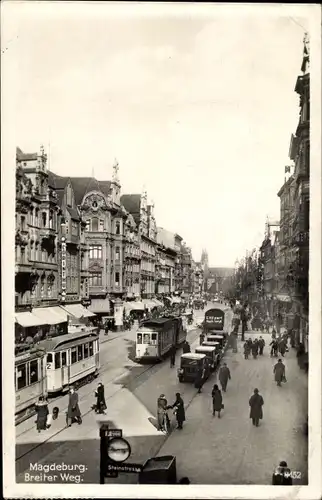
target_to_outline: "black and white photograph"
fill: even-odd
[[[315,500],[321,497],[321,11],[316,4],[221,4],[129,2],[15,2],[8,0],[2,3],[2,240],[3,380],[4,496],[8,498],[294,498]]]

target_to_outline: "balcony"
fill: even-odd
[[[15,266],[15,274],[22,273],[26,273],[31,274],[32,264],[28,262],[25,263],[23,262],[17,262]]]

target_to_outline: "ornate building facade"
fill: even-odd
[[[124,253],[124,276],[127,298],[132,299],[140,297],[140,269],[141,255],[139,237],[138,229],[133,216],[129,212],[124,222],[124,238],[125,242]]]

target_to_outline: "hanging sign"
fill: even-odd
[[[61,290],[62,300],[65,300],[66,292],[66,246],[65,237],[62,237],[61,242]]]

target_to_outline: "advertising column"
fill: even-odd
[[[120,331],[122,329],[123,323],[123,310],[124,308],[122,299],[116,298],[114,305],[114,316],[115,324],[117,331]]]

